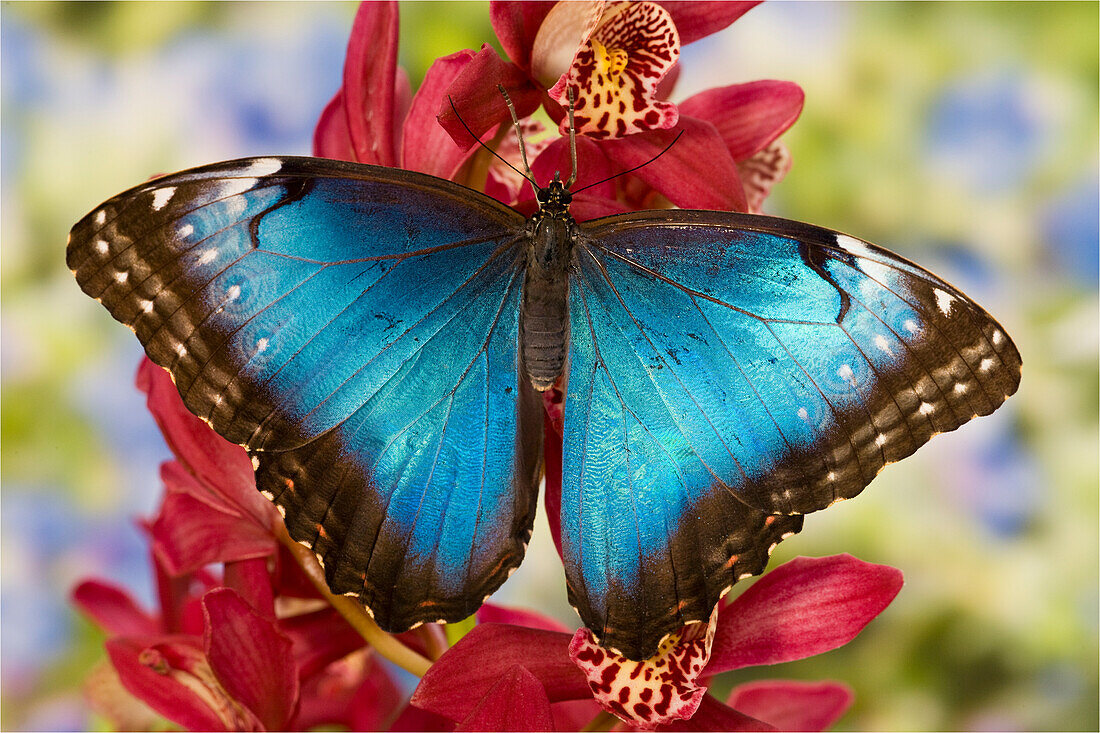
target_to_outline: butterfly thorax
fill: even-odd
[[[541,391],[549,389],[563,372],[568,341],[568,282],[573,253],[573,245],[577,230],[575,221],[568,211],[571,195],[556,177],[549,186],[538,190],[539,211],[529,220],[526,232],[526,270],[520,319],[521,352],[524,368],[532,386]]]

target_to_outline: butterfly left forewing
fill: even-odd
[[[774,219],[703,212],[644,212],[585,223],[571,298],[572,342],[563,461],[563,549],[577,564],[569,585],[586,622],[608,643],[636,656],[650,652],[661,636],[686,620],[705,619],[719,594],[742,573],[761,570],[736,564],[761,553],[794,527],[784,515],[801,515],[859,493],[885,464],[907,456],[933,436],[995,409],[1018,386],[1020,357],[1001,327],[968,298],[934,276],[886,251],[826,230]],[[732,538],[748,538],[742,549],[734,549]],[[587,519],[569,522],[575,512]]]
[[[540,425],[537,396],[519,373],[517,342],[522,252],[514,243],[524,218],[486,197],[443,180],[398,170],[315,159],[269,158],[227,162],[157,179],[112,198],[75,225],[67,256],[80,286],[137,334],[151,359],[170,371],[187,407],[227,438],[250,449],[256,466],[258,487],[284,510],[289,533],[318,553],[333,591],[359,596],[384,627],[400,631],[418,622],[466,617],[518,566],[529,535],[537,488]]]

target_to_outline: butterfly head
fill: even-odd
[[[536,197],[539,204],[539,212],[542,217],[563,219],[569,217],[568,208],[572,200],[572,195],[565,184],[561,182],[559,173],[555,173],[555,178],[547,186],[536,189]]]

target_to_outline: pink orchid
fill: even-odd
[[[547,720],[559,721],[565,701],[595,701],[636,729],[689,730],[822,730],[835,722],[851,702],[851,692],[839,683],[756,682],[736,687],[725,703],[705,693],[710,676],[746,667],[787,662],[819,654],[846,644],[891,602],[902,586],[901,572],[888,566],[868,564],[846,554],[823,558],[797,558],[769,572],[732,602],[722,604],[707,632],[712,642],[699,645],[677,674],[662,659],[631,663],[595,646],[586,628],[571,636],[556,623],[528,615],[510,617],[497,609],[480,615],[482,622],[431,666],[412,697],[412,704],[456,722],[460,729],[471,729],[500,719],[513,728],[548,729]]]
[[[73,592],[73,602],[109,634],[106,646],[114,674],[94,676],[88,690],[93,705],[122,728],[148,728],[150,709],[181,726],[197,730],[267,730],[339,725],[355,728],[379,728],[408,705],[361,635],[324,599],[280,536],[285,534],[278,511],[256,489],[251,463],[243,449],[224,440],[186,409],[168,373],[144,359],[138,373],[138,384],[148,395],[148,406],[176,457],[162,466],[165,495],[156,517],[145,525],[150,535],[160,608],[156,614],[140,608],[123,589],[99,580],[85,580]],[[424,632],[412,632],[404,639],[410,646],[423,648]]]
[[[524,212],[534,211],[534,193],[496,163],[466,164],[478,151],[466,125],[479,137],[492,132],[490,145],[516,166],[519,152],[510,150],[511,120],[497,86],[507,89],[525,125],[538,125],[528,118],[540,106],[563,125],[566,88],[575,89],[580,123],[577,190],[650,161],[681,135],[669,151],[633,173],[575,195],[571,213],[579,220],[661,205],[757,212],[770,189],[788,170],[791,157],[776,139],[798,118],[804,97],[800,88],[791,82],[761,81],[708,90],[675,105],[665,101],[677,75],[679,47],[725,28],[756,4],[751,2],[604,3],[494,2],[489,9],[495,32],[512,61],[505,61],[489,46],[436,60],[410,104],[407,79],[396,65],[397,11],[388,3],[362,3],[349,42],[343,86],[321,116],[313,147],[316,155],[418,170],[476,187]],[[569,175],[568,141],[561,137],[528,150],[535,178],[546,182],[557,169]],[[610,120],[588,119],[597,89],[623,103],[622,136]],[[596,49],[618,70],[597,83]],[[652,16],[654,23],[636,22]]]

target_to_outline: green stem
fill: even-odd
[[[621,722],[617,717],[605,711],[600,711],[582,730],[586,732],[603,731],[610,731]]]
[[[312,550],[292,540],[284,527],[280,526],[276,532],[281,543],[288,548],[313,585],[336,610],[362,637],[365,641],[383,657],[418,677],[422,677],[431,666],[431,661],[405,646],[393,636],[385,632],[377,625],[358,600],[345,596],[333,594],[328,587],[323,570]]]

